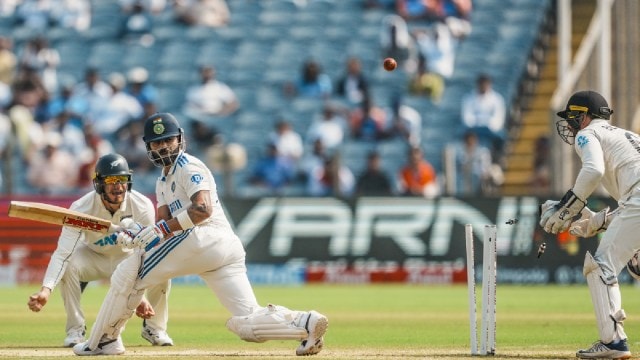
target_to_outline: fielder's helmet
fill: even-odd
[[[593,91],[580,91],[573,94],[567,102],[566,109],[557,113],[558,116],[565,119],[570,115],[572,111],[586,112],[595,118],[601,118],[607,120],[609,120],[614,111],[610,109],[607,102],[603,96],[597,92]]]
[[[109,176],[126,176],[127,190],[131,190],[132,184],[132,173],[125,158],[119,154],[111,153],[103,156],[99,158],[95,166],[95,170],[93,176],[93,183],[95,191],[99,194],[103,194],[104,192],[105,178]]]
[[[573,139],[575,135],[580,129],[584,118],[583,114],[588,114],[593,118],[599,118],[609,120],[614,111],[609,107],[607,102],[602,95],[594,91],[580,91],[573,94],[568,101],[565,110],[556,113],[561,119],[556,124],[557,131],[563,140],[569,144],[573,144]]]
[[[145,120],[143,140],[145,143],[149,159],[157,166],[162,167],[172,165],[180,153],[185,149],[184,132],[177,120],[171,113],[157,113],[152,115]],[[174,151],[167,154],[162,154],[158,151],[151,150],[150,145],[151,142],[163,140],[172,137],[178,137],[179,147]]]

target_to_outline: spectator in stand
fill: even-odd
[[[505,101],[502,95],[493,90],[491,77],[485,73],[478,76],[476,83],[476,89],[465,96],[462,101],[461,113],[463,124],[466,128],[475,131],[478,135],[480,143],[492,147],[494,162],[502,156],[502,150],[506,134],[505,124],[506,122],[506,114]]]
[[[447,22],[449,18],[454,18],[464,20],[468,20],[472,9],[472,0],[431,0],[427,1],[423,0],[396,0],[396,12],[403,18],[408,21],[421,21],[425,20],[431,22],[438,21]],[[470,33],[470,26],[466,33]]]
[[[335,90],[337,95],[346,99],[349,104],[353,106],[360,105],[369,91],[369,87],[368,82],[362,71],[362,63],[358,57],[352,56],[347,59],[346,68],[345,72],[336,84]]]
[[[264,187],[272,194],[280,194],[284,189],[284,187],[292,182],[295,176],[295,167],[290,159],[279,154],[275,144],[269,143],[267,146],[267,152],[264,157],[259,160],[254,169],[249,180],[252,184]]]
[[[315,168],[323,166],[326,158],[328,158],[328,155],[321,139],[318,138],[312,142],[310,151],[305,151],[302,158],[300,162],[299,171],[299,176],[307,181],[312,175],[312,173]]]
[[[456,42],[447,26],[442,23],[437,23],[427,29],[417,29],[412,32],[417,45],[419,55],[426,59],[427,71],[440,75],[444,78],[449,78],[453,75],[455,62]]]
[[[269,137],[271,143],[275,144],[279,155],[289,158],[292,163],[297,164],[303,154],[304,149],[301,136],[294,130],[289,122],[284,119],[281,119],[276,123],[274,131],[270,133]]]
[[[190,26],[200,26],[213,27],[213,28],[225,26],[230,22],[230,12],[227,4],[225,0],[174,0],[174,10],[175,16],[178,21]]]
[[[444,92],[445,84],[443,77],[429,70],[428,61],[423,55],[418,55],[418,62],[417,71],[411,75],[408,88],[410,94],[415,95],[427,96],[433,103],[439,103]]]
[[[420,145],[422,134],[422,118],[420,114],[415,108],[403,103],[402,98],[403,97],[397,96],[392,99],[391,107],[386,110],[388,119],[391,119],[390,124],[390,128],[386,130],[386,137],[399,137],[405,140],[411,146],[416,147]]]
[[[17,144],[19,144],[19,151],[22,155],[24,161],[29,162],[33,154],[39,149],[42,138],[42,130],[40,124],[35,119],[36,109],[47,99],[47,93],[43,86],[37,73],[27,68],[20,68],[16,76],[11,90],[13,99],[9,105],[8,114],[14,126]]]
[[[61,142],[60,149],[66,151],[76,158],[83,154],[87,146],[84,131],[72,123],[72,116],[70,112],[65,110],[62,110],[57,113],[48,121],[42,124],[42,128],[45,133],[50,133],[54,132],[60,134],[61,138]]]
[[[137,0],[130,3],[125,7],[121,4],[121,7],[124,17],[120,32],[120,38],[127,42],[129,44],[140,44],[145,46],[149,46],[153,44],[154,38],[151,33],[153,28],[153,18],[152,14],[145,6],[142,0]]]
[[[234,142],[227,142],[222,134],[217,134],[213,137],[212,144],[205,150],[206,163],[215,175],[221,174],[223,178],[222,187],[226,196],[235,196],[235,182],[233,178],[235,173],[247,167],[247,154],[246,149],[242,144]]]
[[[387,115],[384,109],[376,105],[370,96],[366,96],[360,107],[356,108],[349,113],[349,123],[352,136],[357,139],[372,141],[376,141],[386,137],[386,130],[388,126],[388,122]]]
[[[346,124],[346,120],[338,108],[334,105],[329,103],[325,103],[321,115],[316,115],[313,120],[307,132],[306,137],[308,143],[313,143],[318,139],[322,144],[323,148],[327,151],[332,152],[343,143]]]
[[[374,150],[367,155],[367,165],[365,171],[358,176],[356,186],[356,195],[361,196],[388,196],[392,194],[392,186],[388,176],[381,167],[381,161],[379,153]]]
[[[143,173],[148,173],[153,167],[148,158],[147,151],[144,141],[142,140],[143,126],[141,119],[146,119],[147,115],[140,118],[129,122],[119,131],[117,140],[115,142],[114,146],[117,150],[115,152],[125,155],[131,168],[136,170],[136,174]],[[151,114],[155,113],[154,110]]]
[[[142,6],[144,10],[154,15],[159,15],[167,9],[169,4],[170,0],[118,0],[120,7],[122,12],[126,14],[132,12],[134,7],[138,5]]]
[[[4,0],[0,2],[0,17],[10,17],[14,15],[17,8],[19,4],[23,2],[23,0]]]
[[[56,26],[74,29],[78,31],[85,31],[90,27],[91,21],[91,12],[89,0],[58,1],[42,0],[24,0],[18,6],[16,10],[16,15],[19,21],[25,26],[35,30],[45,31],[51,26]]]
[[[157,88],[148,82],[149,75],[147,69],[141,66],[137,66],[130,69],[127,73],[127,86],[124,91],[135,97],[142,106],[145,107],[150,103],[155,103],[157,100]]]
[[[78,190],[85,191],[89,190],[90,191],[93,186],[93,176],[95,173],[95,166],[99,159],[103,156],[114,152],[114,148],[110,142],[102,137],[90,126],[85,126],[84,133],[86,146],[84,152],[77,157],[79,165],[77,185]]]
[[[201,83],[188,88],[186,93],[185,102],[183,113],[193,121],[198,121],[206,123],[209,127],[215,125],[215,121],[219,119],[230,115],[236,112],[239,108],[239,101],[234,91],[225,83],[216,79],[216,72],[214,67],[209,65],[205,65],[200,68],[200,73]]]
[[[311,171],[307,180],[307,191],[310,196],[324,196],[347,197],[352,196],[355,189],[355,177],[352,172],[348,167],[341,163],[339,155],[336,153],[331,156],[327,157],[321,165],[314,167]]]
[[[72,28],[79,32],[85,31],[89,29],[91,24],[91,9],[90,0],[61,0],[53,3],[51,15],[53,24],[65,28]]]
[[[143,108],[136,98],[129,94],[123,91],[126,84],[126,79],[124,75],[116,72],[109,75],[108,82],[112,90],[112,94],[107,103],[103,112],[95,119],[93,128],[99,135],[112,141],[115,140],[117,131],[124,126],[130,121],[139,118],[143,115]]]
[[[456,171],[455,178],[456,184],[455,195],[469,195],[478,196],[487,195],[490,191],[491,185],[492,163],[491,153],[489,149],[478,143],[478,137],[473,131],[468,131],[463,135],[462,142],[453,145],[455,160]]]
[[[285,84],[285,95],[290,96],[298,96],[312,98],[327,99],[332,93],[332,83],[330,78],[323,70],[320,64],[314,60],[308,60],[302,64],[300,77],[296,82]]]
[[[63,110],[69,118],[69,124],[81,129],[84,127],[83,114],[87,111],[88,105],[86,99],[73,96],[73,90],[75,86],[74,82],[70,80],[62,80],[60,86],[58,93],[49,100],[47,106],[47,113],[50,118],[57,117]]]
[[[408,153],[408,158],[407,162],[401,169],[399,173],[398,185],[401,194],[408,196],[422,196],[429,199],[434,198],[440,195],[440,189],[436,172],[432,165],[424,158],[422,149],[418,147],[411,147]]]
[[[83,117],[85,122],[92,123],[98,119],[100,115],[105,109],[113,93],[111,86],[102,80],[101,79],[98,68],[90,67],[86,69],[85,74],[84,81],[77,83],[74,87],[72,96],[79,99],[74,101],[82,102],[86,103],[86,109]]]
[[[415,72],[415,60],[414,62],[415,45],[410,33],[408,25],[402,17],[394,14],[386,15],[382,20],[380,36],[380,46],[382,50],[382,57],[392,57],[397,61],[399,67],[409,72]]]
[[[46,195],[54,195],[71,194],[76,190],[78,169],[78,165],[74,157],[66,151],[59,148],[62,140],[60,134],[53,132],[45,135],[46,143],[42,150],[36,153],[29,164],[27,172],[27,180],[32,187],[41,194]]]
[[[396,13],[401,17],[407,21],[428,20],[435,20],[436,18],[432,11],[433,5],[436,1],[412,0],[396,0]]]
[[[46,30],[51,22],[51,12],[53,4],[51,1],[45,0],[23,0],[16,9],[16,18],[20,24],[28,28],[42,32]]]
[[[17,68],[18,61],[17,57],[13,51],[13,43],[10,37],[0,36],[0,82],[1,82],[7,85],[11,85]]]
[[[36,71],[40,77],[45,88],[51,95],[58,91],[58,83],[57,68],[60,63],[60,56],[57,50],[49,46],[48,40],[45,37],[39,36],[28,41],[20,56],[19,62],[21,66],[27,67]]]
[[[471,33],[471,25],[470,18],[473,7],[472,0],[438,0],[433,2],[434,7],[430,10],[434,13],[438,20],[446,24],[454,37],[458,39],[463,38]]]

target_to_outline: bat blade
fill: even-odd
[[[104,233],[119,231],[120,227],[111,223],[110,221],[82,213],[62,207],[49,204],[34,202],[11,201],[8,213],[9,217],[14,217],[52,224],[72,227],[95,232]]]

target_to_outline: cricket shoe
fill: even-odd
[[[296,355],[301,356],[315,355],[322,350],[324,343],[323,337],[328,327],[328,321],[327,317],[315,311],[310,311],[307,316],[304,322],[304,326],[308,333],[307,339],[303,340],[296,350]]]
[[[614,343],[605,344],[600,341],[594,343],[591,348],[579,350],[576,354],[577,357],[583,359],[627,359],[631,358],[631,353],[629,350],[626,339],[614,344]]]
[[[149,341],[152,345],[157,346],[173,346],[173,341],[165,331],[157,330],[147,325],[144,320],[141,335],[145,340]]]
[[[77,344],[73,347],[73,351],[76,355],[81,356],[109,355],[119,355],[124,354],[125,350],[121,337],[119,336],[115,339],[109,339],[103,336],[98,345],[94,350],[90,349],[88,345],[88,341]]]
[[[66,338],[64,339],[63,346],[66,347],[72,347],[76,345],[85,341],[86,329],[86,327],[82,326],[82,327],[74,329],[68,331]]]

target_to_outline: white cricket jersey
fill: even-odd
[[[187,210],[191,203],[191,198],[196,192],[204,190],[209,191],[213,210],[210,218],[197,225],[207,225],[213,226],[217,230],[233,233],[232,228],[223,210],[217,194],[217,187],[213,176],[205,164],[197,158],[187,153],[181,153],[177,158],[174,165],[169,169],[168,174],[158,178],[156,185],[157,208],[167,205],[173,218],[182,212]]]
[[[95,252],[103,254],[108,257],[120,257],[125,253],[131,252],[133,250],[124,249],[116,243],[117,233],[105,234],[65,226],[62,228],[57,247],[50,259],[43,281],[43,286],[53,289],[61,279],[71,255],[81,242]],[[113,215],[105,208],[100,196],[94,191],[85,195],[71,204],[70,209],[111,221],[115,224],[119,224],[124,218],[130,218],[144,226],[149,226],[155,224],[155,209],[151,200],[137,191],[131,190],[125,194],[125,199],[118,210]]]
[[[627,199],[635,189],[640,181],[640,136],[630,131],[611,125],[606,120],[594,119],[589,125],[577,133],[574,146],[577,153],[582,160],[582,167],[578,175],[573,191],[579,198],[586,199],[597,187],[600,182],[613,198],[618,201]]]

